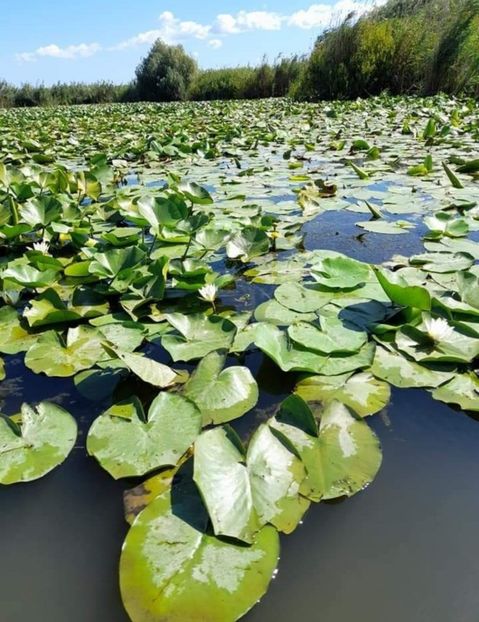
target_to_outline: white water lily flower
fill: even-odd
[[[218,289],[214,284],[207,284],[198,290],[199,295],[204,301],[212,303],[216,300]]]
[[[453,332],[454,332],[453,327],[451,327],[445,319],[441,318],[431,319],[433,318],[426,318],[424,321],[425,328],[430,338],[437,342],[445,340],[452,336]]]
[[[48,242],[45,240],[41,240],[43,241],[33,243],[33,250],[36,251],[40,252],[45,255],[47,255],[49,251],[50,246]]]

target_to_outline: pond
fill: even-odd
[[[373,422],[386,456],[375,483],[364,492],[344,502],[323,504],[312,509],[294,535],[283,538],[280,570],[262,604],[244,618],[253,622],[287,621],[296,617],[341,622],[351,617],[372,622],[383,622],[385,615],[390,622],[449,622],[453,619],[476,622],[479,603],[477,584],[479,579],[477,525],[479,506],[477,449],[479,445],[479,423],[433,400],[424,391],[396,390],[387,411]],[[129,622],[122,607],[116,580],[120,547],[128,529],[122,515],[122,492],[126,485],[113,482],[85,453],[82,436],[79,445],[62,467],[29,487],[12,487],[2,491],[3,500],[0,521],[2,536],[1,590],[2,616],[10,622],[44,619],[50,622]],[[91,403],[71,395],[68,382],[49,381],[21,371],[19,386],[23,386],[25,394],[8,397],[8,412],[16,412],[22,400],[54,399],[60,392],[63,405],[84,422],[84,430],[95,415]]]
[[[85,151],[76,163],[67,141],[44,146],[53,162],[35,162],[50,172],[60,160],[79,171],[89,166],[90,182],[102,184],[102,192],[86,193],[78,209],[89,211],[92,244],[71,237],[64,248],[55,236],[64,233],[59,224],[50,237],[50,254],[68,261],[90,263],[82,287],[99,280],[98,290],[111,306],[87,319],[98,330],[103,318],[128,313],[127,329],[133,321],[150,327],[142,350],[147,358],[192,374],[205,355],[177,356],[178,340],[168,323],[174,310],[187,316],[209,307],[196,299],[204,275],[199,263],[206,257],[210,270],[235,277],[220,287],[213,311],[231,318],[254,311],[260,332],[268,322],[276,332],[315,322],[294,296],[329,292],[318,317],[342,317],[350,333],[368,333],[366,346],[401,355],[425,373],[444,375],[442,381],[395,383],[374,357],[345,370],[350,373],[370,372],[393,385],[389,401],[365,414],[382,447],[381,469],[357,488],[313,504],[291,535],[281,534],[280,564],[262,601],[242,618],[251,622],[288,621],[295,618],[340,622],[353,618],[373,622],[478,622],[479,545],[477,534],[479,460],[479,389],[436,389],[475,373],[478,307],[476,297],[455,281],[456,273],[477,274],[477,178],[461,175],[461,189],[451,186],[449,174],[437,164],[431,171],[424,155],[459,166],[470,161],[477,146],[477,106],[452,99],[408,100],[383,99],[359,103],[293,107],[288,101],[225,105],[224,135],[196,133],[189,142],[201,143],[201,154],[173,155],[174,138],[165,131],[160,115],[169,115],[191,132],[188,107],[122,107],[116,123],[133,123],[125,113],[132,110],[141,124],[134,139],[143,142],[147,131],[163,133],[156,156],[143,144],[140,161],[115,137],[103,110],[97,109],[79,132],[75,112],[68,112]],[[137,374],[131,361],[114,340],[108,340],[112,361],[98,359],[82,367],[125,372],[114,396],[107,390],[103,399],[90,393],[100,382],[82,389],[76,379],[51,372],[56,361],[28,363],[23,351],[8,354],[0,337],[6,375],[0,386],[2,413],[19,413],[22,403],[54,402],[72,414],[80,428],[75,446],[63,464],[37,481],[1,487],[0,597],[4,622],[39,619],[51,622],[128,622],[118,585],[118,565],[128,526],[124,516],[123,493],[144,481],[145,476],[114,480],[86,450],[87,436],[93,422],[114,403],[135,393],[148,406],[159,389]],[[254,334],[248,343],[231,344],[227,367],[246,366],[260,387],[254,408],[229,423],[246,445],[263,423],[269,425],[282,403],[310,377],[319,377],[313,363],[289,366],[288,358]],[[173,232],[181,218],[171,218],[170,233],[143,227],[137,205],[146,197],[170,191],[189,198],[196,216],[208,213],[215,230],[242,237],[246,228],[254,229],[255,238],[241,239],[239,256],[215,242],[198,251],[199,229],[193,230],[194,243]],[[141,315],[131,301],[131,291],[113,272],[107,276],[95,267],[101,253],[126,247],[120,239],[122,226],[129,246],[149,249],[143,263],[156,261],[167,248],[170,262],[165,298],[142,297],[149,310]],[[4,304],[43,320],[28,330],[34,340],[44,330],[63,331],[86,320],[48,321],[48,312],[31,304],[47,288],[23,283],[15,268],[27,242],[59,221],[58,213],[53,220],[23,232],[3,246],[3,290],[13,285],[21,299],[15,304],[4,297]],[[373,321],[358,318],[356,306],[374,295],[355,296],[358,283],[347,283],[364,264],[384,265],[383,273],[363,277],[385,311]],[[436,342],[425,345],[418,334],[431,319],[427,313],[450,322],[440,354]],[[340,277],[347,284],[326,288],[324,257],[356,259]],[[20,166],[31,165],[31,152],[4,150],[2,160],[36,188],[35,174]],[[62,197],[65,221],[75,223],[64,235],[85,234]],[[56,112],[38,111],[36,119],[51,128],[61,121]],[[44,275],[48,261],[26,251],[21,262],[30,262]],[[51,286],[63,298],[73,278],[66,273]],[[17,134],[22,123],[19,111],[6,118],[6,127]],[[399,288],[409,296],[429,296],[429,309],[404,299]],[[465,338],[462,355],[450,341],[453,329]],[[257,114],[251,126],[235,137],[231,128],[247,127],[248,112]],[[31,200],[15,194],[21,216]],[[195,265],[177,267],[190,248]],[[215,120],[223,103],[202,109]],[[91,121],[100,130],[92,145],[87,125]],[[397,272],[404,274],[405,282],[386,276]],[[396,339],[406,325],[408,341]],[[258,233],[268,232],[267,249]],[[406,120],[414,132],[402,134]],[[462,117],[459,129],[448,120]],[[296,341],[300,354],[309,346]],[[468,410],[458,408],[467,395]],[[284,285],[296,288],[293,298]],[[123,183],[110,176],[115,169]],[[208,148],[218,152],[204,158]]]

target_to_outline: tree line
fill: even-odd
[[[390,0],[382,7],[373,10],[358,18],[354,13],[319,35],[310,57],[280,57],[270,64],[265,58],[259,66],[200,70],[195,59],[187,53],[181,45],[169,45],[160,40],[156,41],[136,69],[135,78],[130,84],[118,85],[109,82],[57,84],[50,87],[25,84],[17,87],[0,80],[0,107],[63,105],[138,101],[171,101],[229,99],[248,99],[290,96],[298,100],[350,99],[384,93],[425,95],[441,92],[479,96],[479,0]]]
[[[275,97],[284,97],[289,93],[292,83],[297,80],[306,62],[304,58],[296,56],[279,58],[269,64],[266,59],[257,67],[247,66],[231,68],[200,70],[195,59],[188,54],[181,45],[169,45],[158,39],[137,67],[134,80],[130,84],[118,85],[105,81],[90,84],[78,83],[58,83],[52,86],[24,84],[18,87],[0,80],[0,107],[22,107],[143,101],[172,101],[230,99],[251,99]]]

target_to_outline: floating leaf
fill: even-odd
[[[22,325],[16,310],[9,306],[5,306],[0,309],[0,352],[7,354],[16,354],[20,352],[25,351],[34,343],[37,337],[33,334],[30,334]]]
[[[311,273],[315,280],[323,286],[332,289],[351,289],[367,282],[370,278],[370,270],[369,266],[353,259],[345,256],[341,257],[326,258],[315,264],[311,269]]]
[[[127,366],[129,370],[145,382],[160,388],[166,388],[184,381],[184,373],[180,373],[166,365],[149,358],[138,353],[132,353],[106,348],[108,352],[116,356]]]
[[[331,295],[327,292],[323,291],[319,291],[310,285],[294,282],[281,284],[274,292],[275,299],[280,304],[289,309],[302,314],[315,312],[331,301]]]
[[[447,403],[459,405],[463,410],[479,412],[479,380],[476,374],[472,372],[471,373],[461,374],[457,375],[448,382],[437,388],[432,391],[432,396],[436,399]]]
[[[125,540],[120,561],[120,585],[123,602],[132,622],[145,622],[155,620],[167,620],[171,622],[184,622],[202,619],[212,622],[234,622],[243,616],[265,593],[277,565],[279,553],[279,537],[274,527],[266,527],[258,533],[255,543],[250,547],[218,539],[207,533],[208,516],[194,487],[190,485],[166,492],[155,499],[136,519]]]
[[[358,330],[352,330],[346,327],[340,319],[332,317],[320,317],[321,328],[317,327],[310,323],[301,322],[289,327],[288,332],[289,337],[296,343],[311,350],[316,350],[326,354],[340,353],[351,354],[359,351],[366,342],[368,338],[366,333]]]
[[[336,399],[350,408],[361,417],[375,414],[388,404],[390,397],[390,388],[387,383],[376,379],[368,372],[363,372],[352,375],[348,374],[337,376],[311,376],[303,379],[296,385],[295,392],[306,401],[319,401],[325,404]]]
[[[372,361],[374,349],[373,344],[367,344],[355,354],[347,356],[342,355],[336,356],[323,354],[297,346],[291,343],[286,333],[271,325],[265,325],[255,332],[255,344],[264,352],[284,371],[302,371],[332,375],[338,375],[369,366]]]
[[[393,302],[399,305],[414,307],[423,310],[430,310],[431,306],[431,298],[428,290],[423,287],[416,285],[410,285],[405,278],[402,277],[400,273],[396,273],[382,269],[374,268],[378,280],[385,292]]]
[[[302,487],[302,492],[314,501],[352,495],[365,488],[375,477],[379,469],[382,457],[379,441],[365,421],[355,417],[347,407],[336,401],[330,402],[320,413],[320,422],[318,430],[312,413],[304,402],[299,396],[294,395],[284,401],[279,412],[271,422],[271,426],[286,437],[297,451],[305,466],[308,475]]]
[[[444,371],[435,370],[410,360],[403,355],[397,352],[388,350],[378,345],[376,349],[373,363],[371,367],[371,371],[376,377],[385,381],[394,386],[402,388],[437,387],[452,378],[454,374]]]
[[[138,399],[134,399],[121,404],[122,408],[112,407],[94,421],[88,434],[87,447],[88,453],[96,458],[103,468],[115,478],[140,476],[162,467],[175,465],[195,440],[201,429],[201,413],[193,403],[180,395],[162,392],[152,402],[146,419]]]
[[[245,263],[253,258],[268,252],[270,247],[270,242],[267,234],[263,231],[254,227],[245,227],[242,231],[236,234],[227,242],[226,247],[227,256],[231,259],[238,259]]]
[[[63,377],[71,376],[80,371],[91,367],[106,356],[102,344],[103,337],[96,329],[85,326],[68,329],[65,343],[55,331],[48,331],[41,334],[33,345],[28,350],[25,357],[25,365],[36,373],[44,373],[48,376]]]
[[[266,321],[279,326],[288,326],[291,324],[301,321],[313,321],[317,319],[316,313],[302,313],[290,309],[279,303],[277,300],[271,299],[259,305],[255,310],[254,314],[257,321],[260,322]],[[299,301],[298,306],[301,304]]]
[[[77,425],[72,416],[65,410],[55,404],[43,401],[35,408],[23,403],[21,413],[12,417],[0,416],[0,484],[8,484],[30,481],[41,478],[64,461],[73,448],[77,435]]]
[[[202,358],[212,351],[224,349],[228,350],[232,343],[236,333],[236,326],[229,320],[216,316],[207,316],[199,314],[184,315],[180,313],[172,313],[165,316],[168,321],[181,335],[165,335],[162,339],[162,345],[169,353],[174,361],[182,360],[187,361]]]
[[[436,339],[428,333],[428,329],[425,321],[417,327],[406,323],[397,331],[395,339],[397,348],[418,362],[469,363],[479,355],[479,340],[475,332],[471,332],[466,326],[457,324],[453,327],[446,324],[449,329],[445,335]]]
[[[242,416],[256,405],[258,398],[258,386],[249,369],[241,366],[233,366],[223,370],[227,354],[219,352],[211,352],[201,360],[191,377],[184,387],[183,393],[197,405],[203,416],[203,425],[223,423]]]
[[[308,501],[299,495],[300,486],[305,477],[305,471],[301,462],[272,432],[267,426],[259,426],[251,441],[246,455],[239,439],[229,426],[206,431],[198,439],[195,445],[194,478],[200,490],[211,518],[216,535],[233,537],[250,543],[259,529],[269,522],[286,533],[293,531],[309,506]]]

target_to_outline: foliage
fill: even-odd
[[[478,94],[479,67],[478,63],[479,53],[478,29],[479,7],[477,0],[442,0],[438,3],[431,0],[404,2],[390,0],[385,6],[374,10],[355,20],[352,13],[340,25],[325,32],[319,37],[306,67],[297,83],[292,86],[291,94],[298,99],[325,99],[365,97],[387,91],[397,94],[404,93],[435,93],[440,92]]]
[[[169,45],[158,39],[152,46],[147,55],[136,68],[136,86],[139,99],[149,101],[172,101],[185,100],[190,86],[197,71],[197,65],[195,60],[185,52],[183,46],[179,45],[174,46]]]
[[[93,104],[129,101],[133,98],[133,85],[118,85],[104,81],[90,84],[78,83],[57,83],[49,87],[42,85],[34,86],[26,84],[17,87],[0,80],[0,108],[44,106]]]
[[[79,418],[88,453],[114,478],[148,478],[127,495],[129,529],[119,562],[122,599],[133,622],[206,619],[236,621],[265,593],[279,560],[279,533],[292,533],[313,503],[359,494],[372,483],[381,465],[382,450],[368,419],[388,406],[392,387],[426,389],[433,398],[467,411],[478,411],[479,310],[478,161],[475,155],[479,124],[477,102],[443,95],[430,98],[383,97],[307,105],[280,99],[237,102],[150,104],[3,111],[0,144],[0,377],[7,388],[12,368],[62,379],[62,388],[89,398],[94,421]],[[43,402],[36,409],[24,404],[20,414],[0,414],[0,484],[13,484],[46,475],[66,458],[76,439],[76,421],[60,407]],[[382,60],[372,38],[365,45],[372,63],[362,68],[379,79]],[[350,220],[345,245],[351,257],[332,249],[331,221],[345,243],[340,223]],[[262,373],[263,362],[272,367],[282,397],[273,398]],[[398,256],[394,234],[406,239]],[[391,40],[389,27],[381,27],[384,40]]]
[[[153,46],[148,55],[137,68],[137,77],[130,84],[118,85],[105,81],[92,84],[76,83],[58,83],[51,86],[24,84],[18,87],[0,80],[0,108],[90,104],[121,102],[129,102],[141,100],[166,101],[190,99],[195,101],[251,99],[286,96],[292,84],[298,77],[305,62],[303,58],[296,56],[278,58],[271,64],[264,60],[258,67],[250,66],[196,71],[196,62],[177,46],[169,46],[159,41]]]
[[[252,99],[274,97],[282,97],[287,95],[292,84],[298,77],[305,61],[297,56],[278,58],[273,64],[269,64],[265,58],[258,67],[244,67],[212,69],[199,72],[190,89],[190,99],[199,101],[211,100]]]

